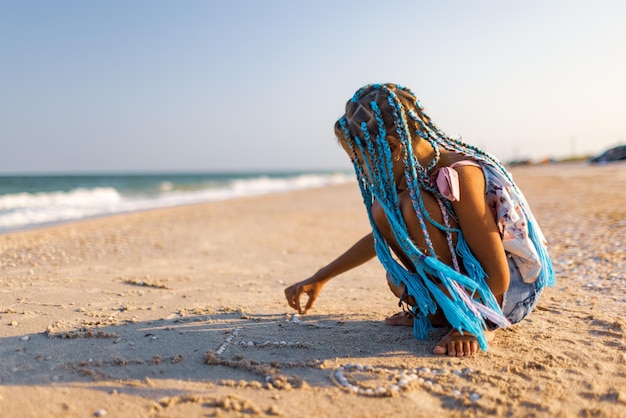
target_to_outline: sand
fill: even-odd
[[[396,299],[388,291],[381,266],[374,260],[329,282],[309,315],[294,316],[283,296],[285,286],[306,278],[368,232],[368,224],[356,184],[152,211],[82,221],[25,232],[0,235],[0,416],[5,417],[128,417],[250,416],[347,417],[411,416],[481,417],[485,416],[626,417],[626,245],[626,164],[562,164],[512,168],[513,175],[527,196],[548,240],[558,277],[557,286],[546,290],[536,310],[522,323],[499,332],[489,351],[469,358],[433,357],[431,351],[446,329],[437,330],[428,341],[415,341],[409,328],[385,326],[383,319],[397,311]]]

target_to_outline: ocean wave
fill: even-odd
[[[113,187],[76,188],[69,191],[40,192],[36,193],[15,193],[0,195],[0,232],[23,229],[92,217],[174,206],[224,200],[248,196],[285,192],[294,190],[326,186],[354,181],[352,176],[342,173],[332,174],[305,174],[288,177],[259,176],[251,178],[234,178],[229,181],[219,183],[201,182],[192,187],[188,185],[181,187],[172,181],[164,181],[160,183],[156,195],[153,190],[142,193],[135,191],[126,194]]]
[[[63,191],[44,193],[17,193],[0,196],[0,211],[10,209],[27,208],[70,207],[91,207],[117,203],[121,201],[121,196],[116,189],[109,187],[99,187],[91,189],[78,188],[68,192],[61,192]]]

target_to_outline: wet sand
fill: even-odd
[[[536,311],[520,324],[498,332],[489,351],[470,358],[433,357],[432,348],[447,330],[437,330],[428,341],[416,341],[408,328],[385,326],[383,319],[397,311],[397,302],[388,290],[381,266],[374,260],[328,283],[310,314],[296,317],[283,298],[284,287],[307,277],[370,231],[356,184],[107,217],[0,236],[0,417],[44,417],[128,416],[139,417],[240,416],[326,417],[431,416],[470,417],[495,416],[626,417],[626,192],[626,163],[600,166],[569,164],[512,168],[512,173],[527,197],[547,239],[557,273],[557,285],[545,291]]]

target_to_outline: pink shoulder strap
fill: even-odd
[[[456,162],[447,167],[443,167],[436,172],[431,180],[431,184],[436,185],[440,193],[447,199],[451,201],[456,201],[460,200],[460,195],[458,175],[454,167],[465,166],[472,166],[481,167],[478,163],[468,160],[462,160],[457,162]]]
[[[481,168],[480,167],[480,166],[477,162],[469,160],[462,160],[454,163],[449,166],[451,168],[453,168],[461,166],[473,166]]]

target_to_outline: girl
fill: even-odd
[[[556,281],[543,236],[522,194],[514,184],[510,175],[494,157],[474,147],[447,136],[434,125],[410,90],[394,84],[373,84],[359,89],[347,103],[345,114],[335,123],[335,135],[352,161],[373,231],[343,254],[309,278],[286,288],[285,294],[290,305],[300,313],[305,313],[312,307],[324,284],[332,278],[377,256],[385,268],[390,288],[399,299],[407,318],[397,315],[387,319],[387,323],[398,325],[413,322],[415,338],[426,338],[433,326],[451,325],[452,330],[434,349],[434,354],[456,356],[473,355],[480,349],[486,350],[495,329],[519,322],[533,310],[545,285],[553,286]],[[303,293],[309,295],[305,308],[301,307],[300,298]]]

